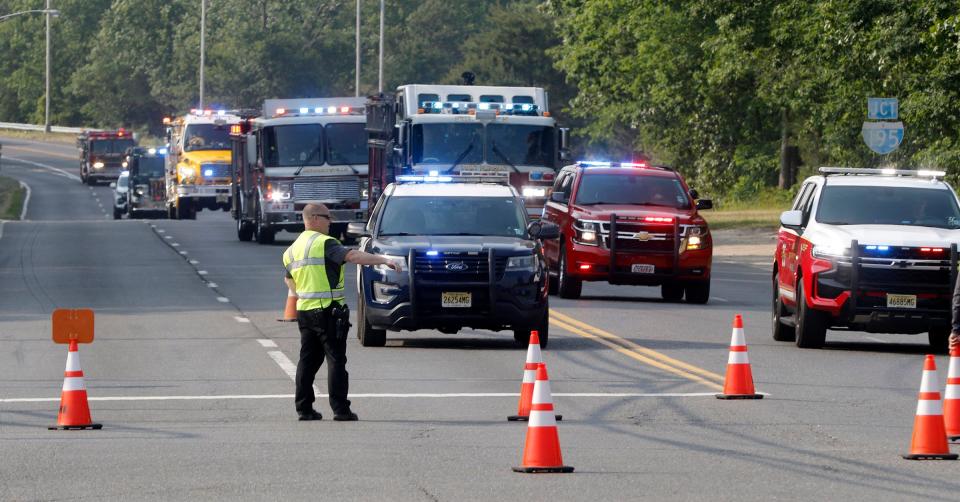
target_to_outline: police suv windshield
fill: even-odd
[[[368,164],[367,135],[365,128],[365,123],[341,123],[339,124],[329,124],[325,126],[325,130],[327,146],[327,162],[332,165],[359,164]]]
[[[215,150],[229,150],[231,147],[229,135],[229,124],[220,125],[216,124],[192,124],[185,127],[184,151]]]
[[[442,164],[451,165],[459,159],[459,164],[480,164],[483,160],[483,126],[479,124],[451,123],[439,123],[435,124],[417,124],[413,126],[412,135],[412,148],[413,162],[417,164]]]
[[[554,167],[554,131],[553,127],[524,125],[490,124],[487,128],[487,150],[486,155],[488,163],[499,164]]]
[[[581,179],[576,196],[576,203],[582,205],[613,204],[659,206],[677,209],[690,209],[690,201],[679,179],[672,177],[646,176],[635,174],[621,174],[592,172],[587,172]]]
[[[960,229],[960,209],[952,192],[946,189],[932,189],[907,187],[847,186],[826,185],[823,190],[820,198],[816,220],[821,223],[837,225],[862,225],[866,224],[922,226],[951,229]]]
[[[521,237],[525,236],[525,220],[522,207],[518,201],[511,197],[415,197],[395,196],[387,199],[380,222],[379,237],[412,235],[419,236],[467,235],[490,236]]]
[[[323,165],[322,136],[323,126],[319,124],[297,124],[279,126],[265,127],[262,132],[263,152],[264,167],[298,167],[302,165]]]
[[[135,146],[133,139],[107,139],[105,140],[97,140],[91,141],[90,151],[94,154],[117,154],[124,153],[126,149]]]

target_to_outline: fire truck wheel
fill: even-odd
[[[772,318],[772,336],[775,341],[795,341],[796,333],[794,327],[784,324],[781,319],[787,312],[779,292],[778,278],[775,274],[773,281]]]
[[[821,348],[824,344],[827,326],[826,320],[823,313],[809,308],[806,304],[802,278],[798,278],[797,293],[797,300],[798,304],[796,328],[796,346],[803,348]]]
[[[580,297],[582,292],[582,281],[578,279],[569,276],[567,269],[567,265],[566,253],[563,248],[560,255],[558,283],[558,292],[560,297],[568,299],[576,299]]]
[[[705,281],[694,281],[690,282],[685,285],[685,290],[686,302],[694,304],[704,304],[708,303],[710,295],[710,281],[709,279]]]
[[[177,219],[177,215],[175,206],[171,204],[168,204],[167,209],[167,215],[168,219],[174,220]]]
[[[195,220],[197,213],[196,207],[190,199],[181,199],[177,208],[177,213],[178,219],[185,220]]]
[[[682,284],[674,283],[665,283],[661,285],[661,295],[664,300],[668,302],[679,302],[683,298],[684,292],[684,288]]]
[[[117,220],[121,219],[122,214],[118,208],[114,207],[113,212],[113,219]]]
[[[363,299],[363,293],[361,289],[358,296],[357,335],[362,346],[367,347],[384,347],[386,339],[386,330],[373,329],[367,320],[365,314],[365,303]]]
[[[931,350],[935,353],[940,354],[947,354],[949,351],[949,338],[951,331],[950,327],[946,326],[932,329],[928,332],[928,339]]]
[[[237,223],[237,234],[238,240],[245,242],[251,241],[253,236],[253,230],[252,225],[248,222],[244,221],[242,218],[238,218]]]

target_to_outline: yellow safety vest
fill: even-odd
[[[329,236],[318,232],[307,230],[302,232],[292,245],[286,250],[283,256],[283,264],[292,277],[296,286],[296,293],[298,297],[297,310],[303,311],[330,307],[334,302],[344,304],[344,268],[342,264],[336,289],[330,286],[325,265],[325,243],[329,240],[336,240]]]

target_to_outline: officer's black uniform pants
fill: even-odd
[[[299,360],[297,366],[295,403],[298,414],[312,410],[315,397],[313,386],[315,377],[326,357],[328,365],[327,372],[329,403],[335,415],[350,413],[350,402],[347,398],[348,392],[348,373],[345,368],[346,360],[346,338],[339,340],[335,333],[329,332],[324,316],[318,311],[298,311],[297,318],[301,336],[301,347]]]

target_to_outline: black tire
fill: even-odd
[[[677,283],[665,283],[661,285],[661,295],[664,300],[670,302],[678,302],[684,297],[684,288],[683,284]]]
[[[540,342],[540,346],[543,350],[547,347],[549,338],[549,308],[546,307],[543,316],[538,326],[526,328],[520,328],[514,329],[514,339],[518,346],[525,349],[529,344],[531,331],[535,329],[538,333],[538,337]]]
[[[168,219],[173,220],[179,219],[178,218],[178,216],[176,208],[173,204],[168,204],[167,209],[167,215]]]
[[[570,277],[567,272],[566,254],[565,249],[561,249],[560,255],[560,259],[558,267],[557,292],[561,298],[570,299],[576,299],[580,297],[582,292],[582,280]]]
[[[259,244],[272,244],[274,241],[275,235],[274,231],[263,224],[260,206],[258,202],[255,209],[254,233],[256,240]]]
[[[117,220],[121,219],[122,215],[121,211],[118,208],[114,207],[113,210],[113,220]]]
[[[365,304],[362,289],[358,295],[357,330],[357,336],[362,346],[367,347],[381,347],[385,346],[386,338],[386,330],[375,329],[370,325],[365,316]]]
[[[708,303],[710,295],[710,281],[709,279],[705,281],[694,281],[690,282],[685,285],[685,295],[687,303],[696,304],[704,304]]]
[[[810,309],[806,304],[802,278],[798,278],[797,293],[797,301],[798,305],[796,317],[796,345],[801,348],[821,348],[825,341],[827,326],[826,315],[822,312]]]
[[[244,242],[248,242],[252,240],[253,234],[253,228],[249,223],[244,221],[242,217],[238,217],[237,222],[237,234],[238,240]]]
[[[932,328],[928,333],[928,341],[931,351],[937,354],[947,354],[949,351],[949,338],[951,331],[950,327]]]
[[[176,219],[185,220],[196,220],[196,211],[191,199],[178,199],[177,204],[174,208]]]
[[[786,325],[781,322],[781,317],[788,314],[779,293],[778,280],[778,276],[775,275],[773,279],[772,317],[772,336],[774,340],[779,341],[790,342],[796,340],[796,331],[794,327]]]

